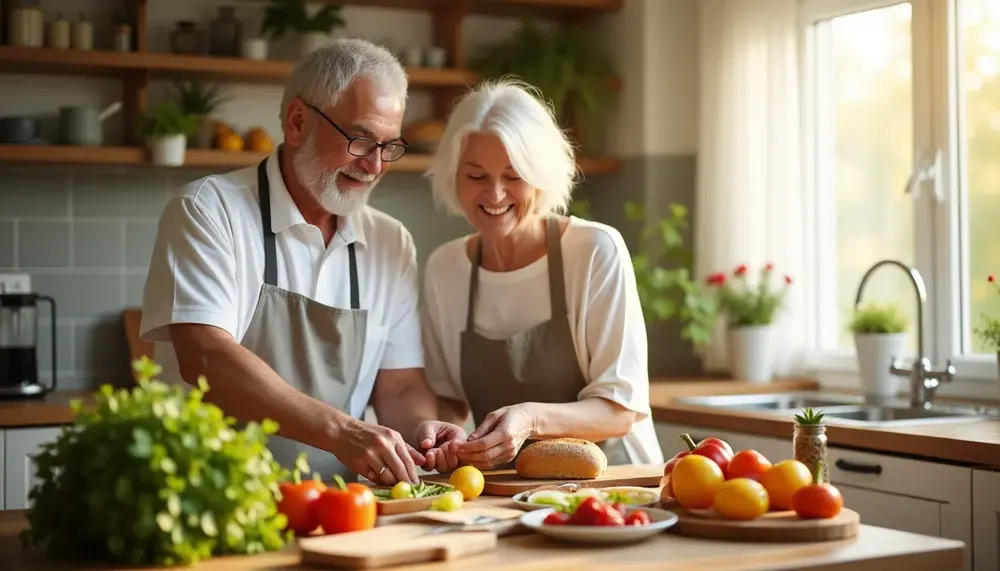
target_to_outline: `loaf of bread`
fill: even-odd
[[[515,469],[518,475],[524,478],[539,479],[593,479],[603,474],[607,467],[607,458],[603,451],[594,443],[586,440],[570,438],[560,438],[534,442],[522,450],[515,463]]]

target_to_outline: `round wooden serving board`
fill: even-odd
[[[859,530],[860,518],[857,512],[844,507],[836,518],[802,520],[792,511],[770,512],[754,520],[746,521],[726,520],[713,510],[685,510],[674,502],[664,503],[660,506],[678,515],[678,521],[669,531],[680,535],[705,538],[769,542],[812,542],[848,539],[855,537]]]

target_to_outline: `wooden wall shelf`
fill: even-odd
[[[291,61],[256,61],[237,58],[178,55],[166,53],[62,50],[47,48],[31,48],[12,46],[0,46],[0,70],[17,73],[42,74],[97,75],[107,77],[122,77],[131,72],[149,72],[151,76],[168,78],[209,77],[216,80],[237,80],[255,83],[283,83],[296,63]],[[407,70],[411,86],[417,88],[462,87],[475,83],[477,75],[468,70],[444,68],[411,68]]]
[[[144,147],[118,146],[103,146],[95,147],[60,145],[0,145],[0,162],[19,164],[53,164],[107,166],[154,166],[149,160],[148,152]],[[232,170],[252,165],[260,161],[267,154],[256,152],[238,152],[204,149],[189,149],[186,154],[185,164],[179,168]],[[581,157],[578,162],[579,167],[585,175],[608,174],[616,172],[620,169],[620,161],[614,158],[596,157]],[[429,165],[430,155],[412,153],[405,156],[390,167],[390,172],[423,172]]]
[[[624,0],[320,0],[328,3],[372,7],[437,12],[445,11],[455,5],[466,3],[466,9],[472,13],[515,17],[527,15],[558,19],[574,19],[583,14],[596,14],[617,12],[622,8]]]

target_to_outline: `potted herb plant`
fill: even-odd
[[[185,154],[187,146],[187,138],[195,133],[198,127],[198,117],[184,113],[178,103],[171,98],[162,102],[149,113],[142,116],[139,122],[139,133],[145,137],[150,150],[152,163],[159,166],[180,166],[184,164]]]
[[[774,321],[792,281],[790,276],[783,276],[783,286],[776,289],[772,288],[773,264],[767,263],[760,272],[758,284],[752,286],[747,279],[749,271],[747,265],[741,264],[732,273],[731,277],[724,273],[716,273],[707,278],[707,283],[716,289],[719,312],[726,314],[728,341],[728,352],[732,376],[737,379],[753,382],[768,382],[772,378],[774,357],[773,338]]]
[[[342,6],[333,4],[308,4],[303,0],[271,0],[265,8],[261,29],[261,35],[275,41],[290,31],[300,32],[300,56],[304,57],[313,51],[326,45],[330,42],[334,30],[347,25],[341,16]]]
[[[998,363],[998,375],[1000,375],[1000,320],[992,318],[988,314],[982,313],[981,318],[983,325],[974,331],[989,349],[996,352]],[[1000,288],[993,274],[988,277],[988,282],[993,289],[1000,294]]]
[[[709,343],[715,318],[715,301],[691,275],[692,255],[683,242],[683,231],[688,227],[687,210],[682,204],[670,203],[668,215],[652,224],[647,224],[645,211],[641,204],[627,202],[624,208],[626,217],[634,223],[641,225],[639,246],[632,255],[632,263],[636,279],[640,302],[647,323],[679,319],[681,323],[681,337],[697,348]],[[587,201],[574,201],[571,210],[573,215],[582,218],[592,218]]]
[[[185,114],[196,117],[198,124],[197,130],[189,144],[197,148],[212,148],[215,131],[215,126],[211,116],[228,98],[221,93],[218,85],[207,85],[198,80],[174,83],[174,93],[181,110]]]
[[[867,303],[855,309],[849,323],[849,329],[853,335],[862,387],[865,397],[872,401],[886,400],[895,396],[899,388],[900,377],[890,374],[890,366],[894,359],[905,357],[907,350],[907,336],[908,320],[896,304]]]
[[[562,127],[572,130],[578,143],[586,147],[598,142],[604,131],[601,126],[606,118],[616,92],[613,82],[615,71],[597,35],[581,26],[559,26],[548,32],[532,20],[526,19],[518,29],[506,39],[483,47],[469,62],[469,68],[486,79],[514,76],[537,88],[550,103],[557,120]]]

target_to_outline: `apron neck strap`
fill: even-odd
[[[565,290],[564,271],[561,252],[561,238],[557,220],[553,217],[546,217],[546,245],[547,249],[551,312],[553,317],[568,314]],[[479,238],[473,256],[469,292],[466,329],[471,332],[474,328],[474,311],[478,288],[478,276],[481,262],[482,250],[482,238]]]
[[[258,165],[258,203],[261,214],[265,260],[264,275],[264,282],[269,285],[277,287],[277,269],[276,236],[272,229],[270,199],[270,190],[266,164],[268,159],[264,158]],[[350,288],[350,300],[352,309],[360,309],[360,301],[355,242],[348,244]]]

